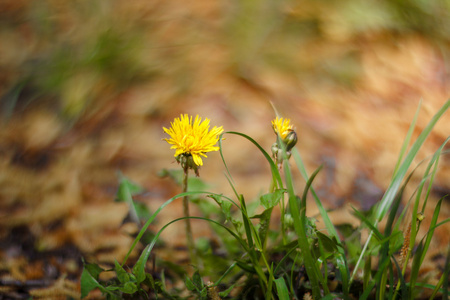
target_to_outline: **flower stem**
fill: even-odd
[[[187,244],[188,249],[191,262],[191,264],[196,265],[197,265],[197,260],[194,241],[191,226],[189,210],[189,200],[187,195],[186,194],[183,198],[183,211],[185,219],[185,225]],[[183,193],[187,192],[188,188],[188,168],[187,165],[184,169],[184,175],[182,185],[182,191]]]

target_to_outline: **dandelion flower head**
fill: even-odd
[[[283,141],[287,137],[289,133],[293,131],[293,125],[290,125],[290,119],[285,119],[277,117],[276,119],[272,120],[272,126],[275,133],[280,135],[280,137]]]
[[[219,139],[219,135],[223,132],[223,128],[214,126],[210,131],[209,126],[210,121],[207,117],[203,120],[197,115],[194,120],[186,114],[185,114],[171,122],[171,127],[168,129],[163,127],[164,132],[170,135],[170,138],[163,139],[173,146],[170,148],[176,150],[174,156],[178,158],[181,155],[191,156],[196,166],[202,166],[203,162],[201,156],[207,157],[205,153],[213,151],[218,151],[219,147],[215,146]]]

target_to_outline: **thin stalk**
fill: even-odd
[[[286,233],[285,218],[285,204],[284,193],[280,201],[280,205],[281,229],[281,233],[283,245],[286,245],[287,243]],[[272,180],[270,185],[269,192],[272,193],[277,189],[277,181],[275,177],[273,176],[272,175]],[[282,186],[278,187],[281,188],[282,188]]]
[[[283,160],[286,184],[289,196],[289,204],[291,213],[294,220],[294,228],[298,238],[298,244],[302,254],[306,271],[309,278],[314,299],[321,299],[320,286],[320,275],[315,264],[315,260],[311,252],[307,238],[306,231],[306,214],[305,216],[306,206],[299,207],[292,180],[292,177],[287,159],[287,157]],[[312,175],[305,188],[303,197],[306,197],[305,191],[307,192],[317,172]],[[325,293],[329,293],[327,286],[323,285],[322,287]]]
[[[403,266],[401,271],[401,275],[403,278],[405,274],[408,266],[408,262],[411,254],[410,243],[409,244],[411,234],[412,220],[406,232],[405,237],[404,247],[406,247],[405,254],[405,255],[402,260],[403,260]],[[395,298],[397,294],[400,289],[400,275],[396,286],[396,287],[393,300]],[[403,248],[402,251],[403,253]]]
[[[194,241],[192,231],[190,219],[189,206],[189,199],[187,195],[186,194],[183,198],[183,213],[185,218],[186,216],[185,223],[185,229],[186,233],[187,245],[191,262],[192,264],[197,266],[197,258],[196,254]],[[188,189],[188,169],[187,165],[184,169],[183,179],[182,186],[182,193],[186,193]]]

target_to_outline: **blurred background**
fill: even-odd
[[[379,200],[390,179],[404,138],[422,99],[415,137],[450,96],[450,1],[396,0],[281,1],[267,0],[212,1],[84,0],[65,1],[0,0],[0,275],[19,280],[66,277],[76,281],[80,274],[81,258],[107,264],[122,259],[128,250],[137,227],[124,221],[128,211],[127,204],[114,202],[120,172],[146,189],[139,199],[152,211],[181,190],[172,180],[158,175],[161,170],[178,168],[168,144],[160,139],[167,137],[162,129],[182,113],[209,118],[212,126],[223,126],[225,131],[238,131],[250,135],[268,151],[275,139],[270,122],[276,114],[291,119],[299,136],[298,148],[310,173],[320,165],[325,166],[317,179],[316,187],[336,222],[351,221],[348,203],[366,210]],[[270,180],[269,167],[255,147],[242,138],[227,135],[223,147],[224,154],[239,191],[251,201],[267,190]],[[231,195],[220,154],[209,153],[199,174],[213,192]],[[435,151],[449,135],[450,116],[446,112],[419,154],[417,163]],[[449,193],[450,186],[449,155],[442,158],[433,192],[437,198]],[[182,213],[175,203],[174,209],[161,215],[155,228]],[[436,246],[449,244],[448,227],[437,233]],[[175,226],[161,237],[170,242],[184,233]],[[443,219],[450,214],[448,200],[442,209]],[[305,183],[297,173],[297,188],[300,192]],[[307,213],[314,215],[313,205]]]

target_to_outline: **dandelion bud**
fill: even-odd
[[[281,165],[283,161],[283,149],[281,149],[278,145],[278,143],[274,143],[271,148],[272,154],[272,155],[274,159],[277,163],[279,165]],[[290,152],[285,153],[290,157]]]
[[[280,150],[278,146],[278,143],[277,142],[273,144],[271,148],[272,154],[275,159],[277,155],[279,150]]]
[[[288,213],[286,213],[284,217],[285,226],[288,228],[293,228],[294,224],[294,221],[292,215]]]
[[[417,215],[417,220],[419,223],[422,222],[425,217],[423,213],[421,212],[420,211]]]
[[[289,151],[296,145],[297,141],[297,135],[295,131],[291,130],[290,130],[286,137],[283,139],[283,143],[285,143],[286,147],[286,151]]]
[[[276,152],[275,158],[279,166],[281,166],[281,165],[283,161],[283,151],[282,149],[278,149],[277,154]]]

